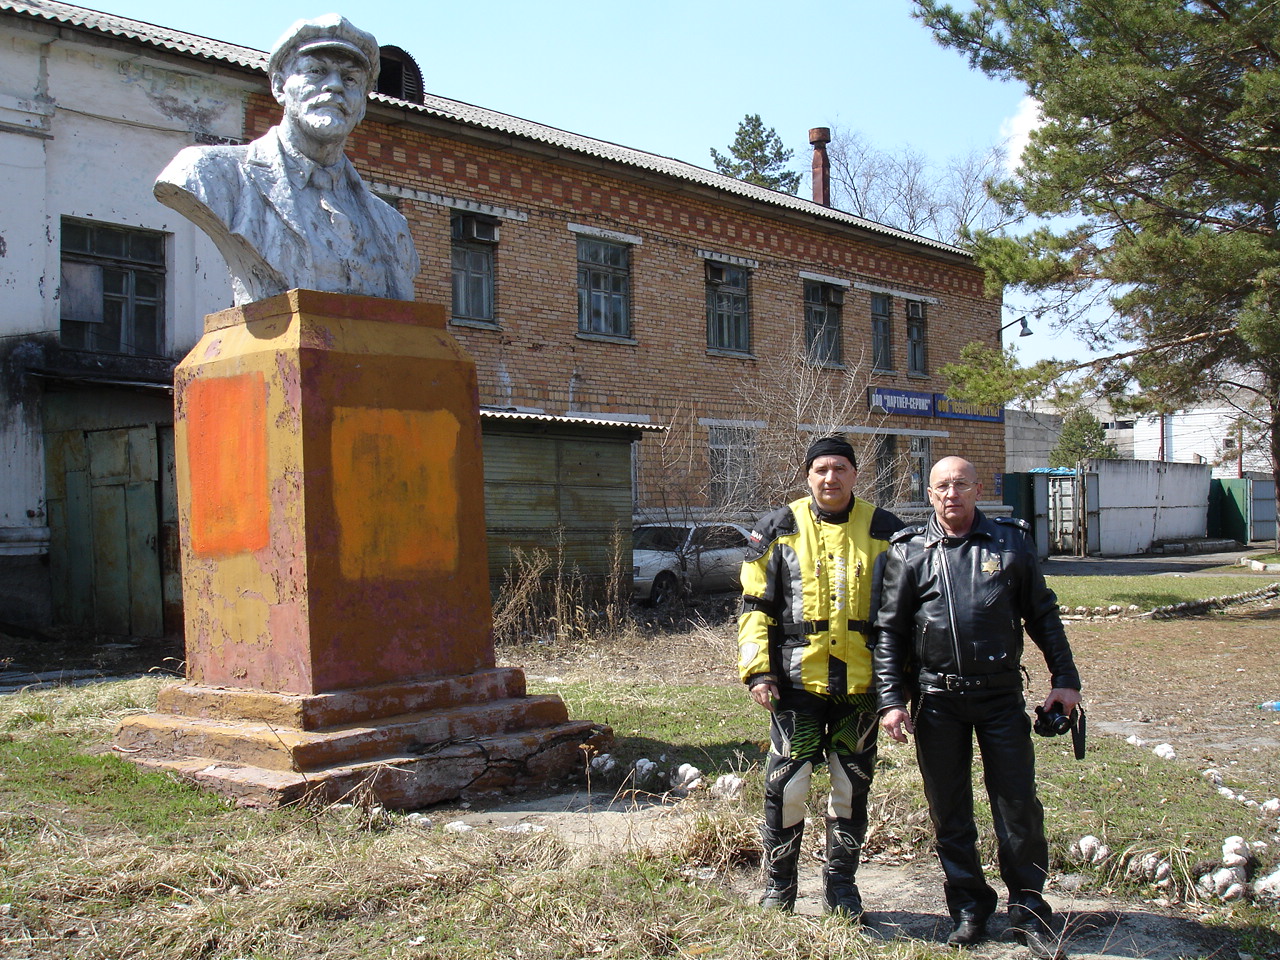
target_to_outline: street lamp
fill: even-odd
[[[1021,329],[1018,336],[1023,337],[1033,335],[1034,331],[1031,330],[1028,324],[1028,318],[1024,315],[1001,327],[1001,333],[1016,324],[1021,324]]]

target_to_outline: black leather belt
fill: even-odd
[[[829,620],[817,620],[782,625],[782,631],[784,635],[804,635],[820,633],[829,629],[830,624]],[[871,625],[869,621],[863,620],[850,620],[847,627],[851,630],[865,634],[870,634]]]
[[[1021,675],[1015,671],[1003,672],[994,674],[966,676],[934,673],[922,670],[919,674],[920,685],[950,692],[1004,689],[1020,687],[1022,683]]]

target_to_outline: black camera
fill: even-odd
[[[1071,732],[1074,753],[1077,760],[1085,759],[1086,720],[1083,706],[1077,706],[1073,714],[1064,713],[1056,700],[1047,710],[1041,706],[1035,706],[1036,719],[1033,725],[1034,732],[1043,737],[1052,737]]]
[[[1033,726],[1035,733],[1044,737],[1051,737],[1061,735],[1070,731],[1073,723],[1071,716],[1062,712],[1059,706],[1055,703],[1047,709],[1041,706],[1035,706],[1036,719]]]

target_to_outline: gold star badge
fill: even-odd
[[[993,557],[986,560],[981,564],[981,569],[983,573],[993,574],[999,571],[1000,567],[998,559]]]

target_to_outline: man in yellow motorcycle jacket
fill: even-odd
[[[739,672],[754,702],[772,712],[762,833],[767,877],[761,905],[786,911],[794,908],[806,799],[813,767],[825,760],[830,766],[831,792],[828,804],[824,901],[827,910],[857,920],[864,911],[855,878],[867,827],[867,796],[874,770],[878,724],[868,639],[876,607],[876,574],[891,535],[904,525],[896,516],[852,495],[857,472],[855,453],[845,437],[831,436],[813,442],[804,463],[810,495],[766,515],[755,525],[741,574],[743,594],[739,625]]]

